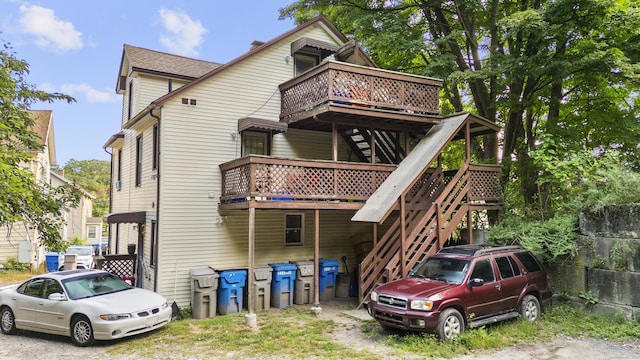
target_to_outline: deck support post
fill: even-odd
[[[314,212],[314,304],[312,310],[314,314],[318,315],[321,311],[319,300],[319,278],[320,274],[319,263],[319,209],[315,209]]]
[[[405,277],[407,272],[406,265],[406,258],[405,260],[406,252],[406,214],[405,199],[405,195],[406,194],[402,193],[399,199],[400,203],[400,228],[401,234],[400,238],[401,244],[400,249],[401,253],[400,255],[401,263],[401,267],[400,269],[402,277]]]
[[[247,286],[247,291],[248,313],[245,318],[245,325],[249,327],[255,327],[256,325],[255,307],[254,290],[254,273],[255,251],[255,208],[250,206],[249,211],[248,252],[248,263]]]

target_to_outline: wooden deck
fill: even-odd
[[[442,84],[441,80],[333,61],[327,61],[306,73],[280,85],[281,97],[281,110],[280,119],[293,127],[321,130],[324,122],[325,130],[331,129],[325,125],[333,121],[342,125],[358,126],[366,124],[380,128],[394,129],[398,130],[413,127],[417,129],[439,122],[439,90]]]
[[[396,165],[337,162],[321,160],[308,160],[277,158],[265,156],[248,156],[221,165],[222,179],[222,186],[220,206],[221,210],[256,208],[323,209],[359,209],[397,167]],[[494,202],[498,200],[498,190],[496,186],[500,167],[488,165],[470,165],[470,180],[472,191],[472,202]],[[445,175],[444,183],[448,181]]]

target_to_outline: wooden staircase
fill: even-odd
[[[456,172],[445,173],[439,168],[429,168],[411,188],[404,192],[400,199],[404,204],[396,214],[396,218],[371,251],[360,264],[359,278],[361,303],[368,299],[370,293],[376,285],[404,277],[418,262],[440,250],[467,214],[469,208],[470,176],[468,161]]]
[[[400,136],[398,132],[379,130],[372,130],[365,128],[355,128],[342,133],[343,138],[352,151],[354,155],[361,162],[371,163],[372,150],[371,143],[373,138],[375,145],[375,163],[398,164],[407,155],[404,149],[400,144]]]

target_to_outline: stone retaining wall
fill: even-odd
[[[586,302],[578,297],[580,293],[587,293],[597,300],[597,304],[593,305],[594,310],[606,313],[618,313],[629,319],[640,320],[640,205],[608,206],[598,210],[586,208],[581,211],[578,240],[579,252],[577,257],[569,261],[562,262],[550,269],[554,294],[567,293],[576,301]]]

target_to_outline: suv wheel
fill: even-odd
[[[523,299],[522,303],[520,307],[520,313],[524,319],[532,322],[538,320],[540,316],[541,309],[540,304],[538,300],[535,296],[531,295],[526,295]]]
[[[458,310],[450,308],[443,311],[438,319],[437,332],[438,337],[443,341],[448,341],[460,334],[464,333],[464,322],[462,316]]]

